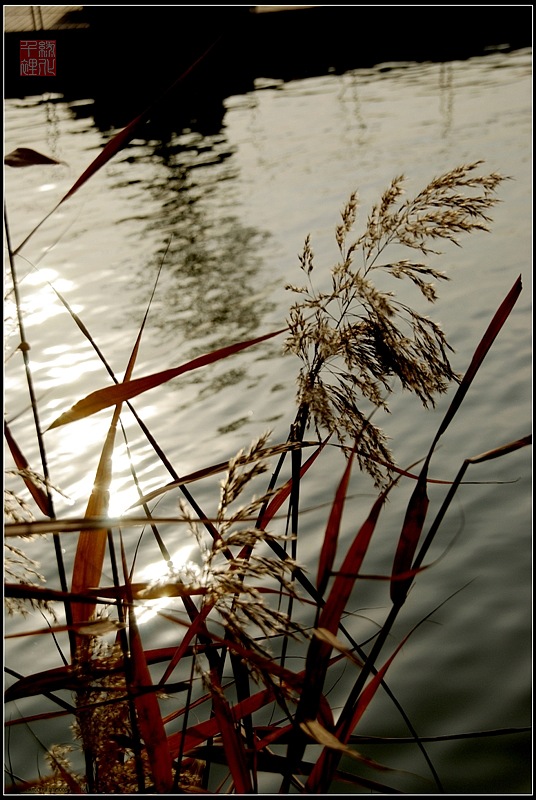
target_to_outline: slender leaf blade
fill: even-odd
[[[338,741],[343,747],[360,720],[382,682],[389,667],[411,634],[411,631],[397,647],[393,653],[371,679],[360,695],[350,721],[345,719],[340,720],[335,733]],[[336,769],[337,759],[332,760],[333,748],[327,747],[322,753],[309,777],[306,786],[306,791],[313,793],[321,792],[322,784],[328,782],[327,774],[331,768]]]
[[[484,359],[509,316],[522,291],[522,283],[521,276],[518,276],[512,288],[497,310],[476,349],[470,364],[460,383],[451,403],[438,430],[431,449],[433,449],[438,440],[451,422],[459,408]]]
[[[82,530],[79,535],[73,568],[71,587],[72,593],[79,594],[91,587],[97,587],[100,582],[106,548],[108,533],[107,529],[102,528],[94,531]],[[112,476],[112,465],[111,461],[115,440],[118,412],[116,408],[104,445],[99,462],[91,495],[88,502],[85,515],[87,518],[105,516],[108,510],[109,494],[109,488]],[[95,604],[79,603],[71,603],[72,617],[73,623],[77,624],[90,619],[95,609]]]
[[[106,408],[131,399],[142,393],[159,386],[185,373],[205,366],[235,354],[239,352],[283,333],[286,328],[245,341],[230,345],[196,358],[178,367],[162,371],[145,377],[127,381],[100,389],[91,393],[72,407],[69,411],[65,412],[50,425],[48,430],[88,417]]]
[[[46,493],[37,484],[24,474],[30,468],[28,462],[13,437],[7,423],[4,423],[5,438],[14,461],[17,467],[21,472],[22,479],[41,512],[46,516],[50,516],[50,503]]]
[[[292,488],[292,479],[289,479],[276,493],[268,505],[259,521],[258,527],[263,530],[269,523],[290,495]],[[327,438],[300,468],[300,478],[306,473],[314,463],[327,443]]]
[[[334,564],[341,521],[343,511],[351,473],[355,449],[354,447],[351,452],[344,472],[336,492],[325,533],[319,560],[317,578],[317,589],[322,596],[326,587]]]
[[[254,791],[248,768],[246,754],[243,740],[238,736],[233,715],[229,704],[224,695],[219,679],[215,670],[211,670],[211,678],[210,687],[214,713],[218,722],[220,732],[222,736],[223,747],[234,784],[235,791],[239,794],[250,794]]]
[[[360,528],[341,566],[320,617],[317,627],[326,629],[332,633],[336,634],[343,613],[353,588],[375,530],[379,516],[389,493],[394,484],[394,482],[378,496],[367,518]]]
[[[14,150],[4,157],[4,161],[5,165],[16,168],[38,165],[57,165],[65,163],[43,154],[30,148],[21,147]]]
[[[427,493],[427,463],[419,478],[409,501],[396,551],[392,569],[392,579],[390,589],[391,600],[396,605],[402,605],[414,577],[403,580],[399,579],[401,575],[406,574],[411,570],[412,563],[424,525],[429,504]]]

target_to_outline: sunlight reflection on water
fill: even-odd
[[[145,565],[139,574],[139,579],[155,586],[167,580],[171,580],[174,575],[187,574],[190,582],[201,575],[198,565],[191,561],[189,556],[196,547],[195,543],[182,547],[171,554],[170,562],[165,566],[161,560]],[[160,610],[165,609],[169,604],[169,598],[164,597],[162,599],[148,600],[136,603],[136,617],[139,624],[145,624],[155,618]]]

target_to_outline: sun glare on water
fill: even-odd
[[[195,542],[190,544],[182,546],[171,555],[171,561],[167,568],[175,573],[188,572],[191,576],[200,575],[199,567],[188,558],[196,546]],[[157,599],[144,601],[136,606],[136,615],[138,624],[144,624],[155,618],[159,611],[169,605],[171,599],[165,596]],[[166,566],[161,559],[149,564],[140,571],[139,578],[142,582],[157,584],[166,579]]]

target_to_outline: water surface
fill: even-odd
[[[301,282],[298,255],[310,233],[320,287],[338,256],[334,234],[341,210],[352,191],[359,190],[361,223],[395,174],[406,174],[409,192],[417,193],[432,178],[460,164],[483,160],[482,171],[497,171],[511,179],[501,184],[490,233],[475,233],[431,262],[453,279],[440,286],[440,300],[426,312],[444,327],[455,350],[454,367],[463,373],[493,314],[520,274],[524,292],[484,364],[433,462],[433,476],[452,480],[463,459],[529,434],[531,415],[531,52],[517,51],[447,63],[391,64],[290,82],[259,79],[253,92],[227,98],[221,131],[207,136],[193,129],[161,133],[152,127],[120,153],[41,227],[16,260],[33,372],[43,429],[82,396],[110,382],[103,367],[51,289],[49,281],[78,313],[118,376],[122,377],[161,264],[162,268],[133,377],[173,367],[208,350],[282,328],[292,298],[284,285]],[[431,558],[440,559],[417,580],[394,636],[397,641],[437,605],[437,613],[416,631],[391,667],[389,684],[422,737],[529,725],[530,721],[531,539],[530,453],[527,449],[471,470],[471,480],[483,483],[462,487]],[[300,364],[281,353],[281,337],[147,393],[133,403],[178,472],[183,475],[228,458],[269,428],[274,443],[285,439],[294,414],[295,379]],[[23,146],[53,155],[65,165],[5,171],[6,204],[12,241],[16,247],[61,198],[112,135],[93,126],[91,98],[67,103],[60,97],[48,96],[5,101],[5,152]],[[525,734],[431,743],[428,751],[448,793],[523,793],[529,791],[529,739]],[[52,481],[69,498],[56,497],[56,514],[76,516],[84,511],[110,416],[105,411],[95,417],[45,434]],[[405,466],[423,457],[452,395],[440,399],[436,411],[422,411],[416,400],[399,391],[393,398],[391,416],[377,419],[389,434],[396,461]],[[12,431],[31,464],[38,463],[24,374],[7,300],[5,406]],[[170,480],[128,412],[124,423],[143,490],[147,492]],[[369,572],[385,572],[391,565],[393,543],[412,486],[404,484],[390,502]],[[386,613],[386,598],[376,582],[366,582],[355,593],[355,635],[364,641]],[[379,696],[360,724],[359,734],[406,737],[407,729],[388,698]],[[322,468],[304,484],[305,505],[328,503],[344,466],[337,453],[328,453]],[[34,671],[37,646],[41,668],[59,666],[55,648],[12,641],[5,660],[24,674]],[[121,514],[136,498],[123,442],[118,440],[110,511]],[[413,745],[362,749],[376,759],[429,778],[422,756]],[[317,515],[304,515],[298,558],[314,574],[323,530]],[[368,479],[354,476],[355,508],[346,521],[342,543],[350,541],[376,495]],[[30,552],[54,587],[57,579],[49,542],[32,542]],[[195,487],[196,497],[209,514],[218,507],[217,484],[204,482]],[[174,632],[152,620],[146,646],[162,645]],[[154,542],[144,539],[137,562],[140,572],[155,562]],[[425,779],[399,778],[401,788],[414,794],[434,791]],[[45,742],[69,737],[59,723],[37,731]],[[177,513],[176,493],[159,503],[158,514]],[[62,539],[67,563],[73,557],[75,537]],[[170,530],[168,549],[178,551],[185,541]],[[430,493],[436,508],[444,494],[437,489]],[[19,712],[37,713],[27,700]],[[11,743],[15,772],[20,755]]]

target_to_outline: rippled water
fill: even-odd
[[[302,281],[297,256],[310,232],[320,286],[337,255],[334,233],[340,211],[352,191],[359,190],[362,220],[394,175],[408,175],[408,192],[416,192],[435,176],[462,163],[484,160],[483,169],[511,177],[500,188],[491,233],[475,233],[433,261],[453,278],[440,288],[440,299],[428,313],[445,328],[456,351],[454,366],[464,372],[489,321],[519,274],[525,288],[434,460],[434,476],[451,480],[465,458],[529,434],[531,415],[531,52],[518,51],[441,64],[395,64],[285,83],[259,79],[254,92],[227,98],[222,130],[210,137],[192,130],[135,139],[41,227],[16,259],[30,356],[43,427],[85,394],[110,382],[105,370],[49,286],[50,281],[82,319],[118,376],[124,371],[161,263],[162,269],[133,377],[173,367],[212,348],[282,328],[292,298],[284,284]],[[531,538],[531,457],[528,448],[472,470],[470,480],[484,482],[461,489],[433,557],[444,556],[417,580],[395,635],[399,641],[416,622],[453,595],[411,638],[391,667],[389,684],[422,737],[521,726],[530,724]],[[180,475],[226,459],[269,428],[274,442],[285,439],[294,414],[295,379],[299,364],[281,355],[280,338],[154,390],[133,403]],[[12,244],[16,247],[61,198],[110,137],[93,126],[91,100],[66,103],[56,97],[33,97],[5,102],[5,152],[24,145],[57,157],[65,165],[5,171],[5,192]],[[428,751],[448,793],[522,793],[530,790],[530,741],[525,734],[431,743]],[[109,418],[105,413],[45,434],[52,481],[70,498],[56,497],[57,515],[83,514]],[[398,464],[408,465],[424,455],[451,396],[441,399],[436,412],[421,410],[413,399],[401,393],[393,400],[391,417],[379,420],[389,434]],[[39,463],[22,365],[6,302],[5,408],[13,433],[31,464]],[[125,423],[139,478],[146,493],[170,480],[127,413]],[[363,735],[406,736],[406,727],[388,699],[379,696],[360,724]],[[378,545],[368,571],[383,572],[391,565],[393,538],[411,488],[407,485],[394,496],[385,515],[385,545]],[[14,643],[6,652],[7,664],[25,674],[36,669],[60,664],[54,647]],[[343,465],[334,453],[305,484],[306,506],[329,502]],[[377,760],[428,776],[421,754],[411,746],[362,748]],[[118,446],[110,511],[120,514],[135,498],[124,446]],[[314,574],[321,533],[317,519],[305,514],[298,557]],[[354,604],[366,618],[383,619],[386,599],[374,582],[360,585]],[[347,519],[345,535],[349,542],[375,496],[368,481],[355,479],[358,518]],[[47,542],[27,546],[53,586],[57,581]],[[194,492],[207,513],[214,513],[218,499],[214,483],[204,482]],[[140,573],[155,561],[154,544],[148,541],[138,556]],[[403,778],[403,789],[415,793],[434,791],[423,779]],[[176,512],[175,494],[158,505],[159,515]],[[68,734],[57,724],[39,735],[52,741]],[[151,635],[161,646],[170,632],[154,624]],[[374,630],[371,622],[355,622],[363,640]],[[67,562],[74,552],[75,538],[63,538]],[[181,549],[170,532],[169,550]],[[27,700],[19,711],[36,713]]]

